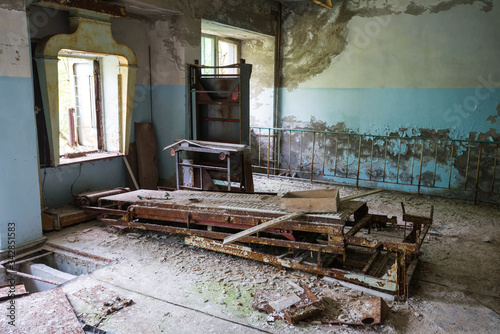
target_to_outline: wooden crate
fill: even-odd
[[[338,189],[328,189],[324,190],[313,190],[289,192],[284,195],[280,200],[280,209],[289,212],[297,211],[318,213],[337,212],[340,201]]]

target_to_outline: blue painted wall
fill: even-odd
[[[500,121],[487,121],[498,114],[497,108],[500,103],[500,89],[493,87],[482,87],[481,89],[473,88],[457,88],[451,89],[439,88],[300,88],[290,91],[281,88],[281,109],[283,118],[293,116],[295,121],[309,123],[313,116],[317,121],[322,120],[331,125],[343,122],[348,130],[364,134],[387,135],[394,133],[410,136],[420,136],[420,129],[448,130],[450,138],[457,139],[467,139],[471,132],[485,133],[495,128],[500,133]],[[284,128],[290,122],[284,120]]]
[[[185,85],[155,85],[153,88],[153,121],[155,130],[158,152],[157,158],[158,164],[159,176],[162,182],[170,186],[175,186],[174,178],[175,176],[175,160],[170,155],[169,151],[163,151],[163,148],[174,143],[174,139],[186,138],[186,89]]]
[[[7,248],[7,227],[9,222],[16,222],[16,245],[42,237],[40,206],[40,189],[38,167],[38,153],[32,84],[31,78],[24,78],[0,76],[0,132],[2,140],[0,140],[0,249]]]

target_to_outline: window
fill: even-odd
[[[47,135],[51,166],[110,157],[128,153],[131,129],[137,66],[137,58],[131,48],[114,40],[111,29],[111,24],[90,18],[75,15],[68,18],[73,28],[73,34],[55,34],[38,42],[35,52],[36,69],[40,91],[41,105],[39,113],[43,113]],[[69,145],[68,151],[77,150],[74,146],[81,146],[82,151],[96,149],[100,152],[77,159],[61,158],[60,146]],[[74,76],[87,75],[89,82],[80,87],[80,82]],[[70,119],[74,120],[73,142],[70,137],[69,124]],[[82,133],[90,128],[94,127],[96,135],[87,135]],[[97,134],[98,126],[102,127],[102,138],[100,143]],[[87,106],[80,105],[80,99],[89,98]],[[69,103],[63,108],[58,107],[60,100]],[[66,75],[59,75],[59,69],[65,67]],[[69,108],[74,108],[73,117],[67,112]],[[79,116],[87,119],[87,125],[80,121]],[[89,38],[89,36],[95,36],[97,30],[100,38]],[[62,113],[67,123],[59,120]],[[69,127],[65,130],[59,128],[65,125]],[[59,82],[66,86],[59,89]],[[66,140],[60,140],[63,135],[67,136]],[[84,152],[77,152],[74,154],[87,154]],[[99,106],[103,115],[99,115]],[[102,123],[97,122],[102,116]]]
[[[86,155],[90,153],[119,152],[119,137],[118,74],[119,62],[115,56],[99,56],[82,53],[77,53],[66,50],[59,54],[58,61],[59,105],[59,153],[62,158],[73,158]]]
[[[202,35],[201,49],[201,65],[210,66],[223,66],[235,64],[239,62],[239,41],[231,39],[222,38],[217,36],[206,35]],[[220,68],[216,74],[237,74],[237,69],[226,69]],[[204,69],[202,74],[215,74],[212,69]]]

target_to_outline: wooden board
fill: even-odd
[[[340,203],[343,203],[348,201],[366,196],[373,194],[378,193],[383,191],[383,189],[376,189],[374,190],[373,190],[357,194],[344,197],[340,199]]]
[[[271,220],[259,225],[250,228],[237,233],[225,238],[223,242],[223,245],[236,241],[244,237],[272,227],[277,225],[283,222],[299,217],[305,214],[304,212],[295,212]]]
[[[137,147],[138,167],[138,180],[139,186],[143,189],[156,189],[158,184],[158,176],[157,159],[156,142],[154,132],[154,126],[150,123],[135,123],[135,134]]]
[[[129,162],[130,169],[134,176],[136,181],[138,180],[138,164],[137,147],[136,143],[130,143],[128,155],[127,153],[126,157],[128,164]],[[133,180],[129,172],[127,172],[128,181],[130,186],[132,189],[137,190],[137,188],[135,188]]]
[[[338,189],[327,189],[325,190],[313,190],[289,192],[282,197],[280,201],[280,207],[282,210],[290,212],[295,211],[299,211],[319,213],[337,212],[339,207],[339,194]]]
[[[42,229],[45,231],[49,231],[77,224],[83,222],[91,220],[96,218],[98,214],[96,213],[84,211],[83,209],[70,205],[66,205],[61,207],[55,208],[50,208],[45,210],[42,214]]]

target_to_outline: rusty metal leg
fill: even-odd
[[[397,289],[397,293],[398,299],[402,301],[406,300],[407,296],[406,273],[406,253],[404,252],[397,252],[396,265],[396,275]]]
[[[179,174],[179,153],[177,150],[175,153],[176,175],[176,183],[177,189],[180,189]]]

